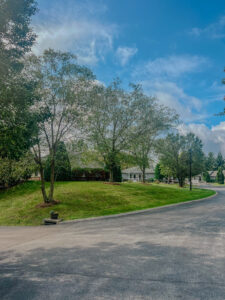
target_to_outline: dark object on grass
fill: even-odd
[[[59,215],[57,212],[51,211],[50,214],[51,219],[56,220],[58,219],[58,215]]]
[[[44,219],[43,222],[44,225],[56,225],[60,223],[61,221],[62,223],[62,219]]]

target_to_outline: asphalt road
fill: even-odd
[[[0,227],[0,299],[51,299],[130,299],[225,299],[225,189],[220,188],[216,197],[207,200],[170,207],[162,208],[153,211],[128,216],[52,226],[28,227]]]

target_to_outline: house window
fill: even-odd
[[[136,174],[134,174],[134,179],[136,179]]]
[[[132,178],[132,174],[130,174],[130,178]]]

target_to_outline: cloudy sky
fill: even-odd
[[[75,53],[80,63],[89,66],[96,75],[97,79],[107,84],[117,77],[122,79],[124,86],[128,86],[129,82],[141,83],[147,94],[157,96],[159,100],[166,105],[175,108],[184,124],[180,125],[179,130],[183,133],[191,131],[198,135],[204,142],[206,152],[211,151],[216,152],[221,151],[225,156],[225,118],[214,115],[223,110],[224,104],[225,87],[220,82],[225,75],[223,71],[225,64],[225,0],[100,0],[38,0],[39,12],[33,19],[33,26],[38,35],[37,42],[33,50],[38,54],[50,47]]]

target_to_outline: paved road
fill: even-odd
[[[143,299],[225,299],[225,189],[218,189],[218,195],[213,198],[198,202],[168,208],[161,208],[154,211],[123,217],[44,227],[0,227],[0,299],[55,299]]]

